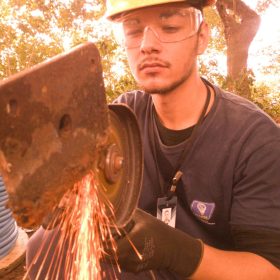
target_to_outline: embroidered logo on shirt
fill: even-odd
[[[210,224],[214,224],[215,223],[210,223],[209,221],[211,218],[213,214],[215,207],[215,203],[202,202],[200,201],[194,200],[191,205],[191,209],[195,216],[196,216],[201,220],[206,223]]]

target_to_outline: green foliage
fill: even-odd
[[[78,43],[88,39],[89,37],[90,26],[93,18],[98,19],[104,11],[103,1],[98,0],[92,1],[57,1],[51,0],[47,1],[39,0],[27,0],[23,1],[17,0],[2,0],[0,3],[0,58],[1,62],[0,73],[0,79],[20,71],[64,51],[68,47],[73,47]],[[68,41],[68,46],[65,45]]]
[[[106,89],[108,93],[109,102],[126,89],[128,85],[133,83],[130,73],[127,78],[119,78],[116,72],[112,71],[112,61],[118,62],[122,63],[128,72],[124,57],[116,57],[119,47],[114,41],[109,26],[101,18],[105,10],[104,1],[100,0],[71,0],[65,1],[61,0],[57,1],[51,0],[47,1],[39,0],[5,0],[0,3],[0,58],[1,62],[0,67],[0,79],[5,78],[26,68],[30,67],[67,50],[81,43],[88,41],[95,42],[100,52],[102,59]]]
[[[107,101],[110,102],[121,93],[135,88],[136,84],[129,70],[124,50],[114,41],[111,28],[102,18],[105,10],[104,0],[0,0],[0,80],[40,62],[86,41],[91,41],[96,43],[101,55],[104,75],[104,79],[107,95]],[[279,87],[278,83],[260,84],[255,78],[251,71],[242,74],[239,81],[231,81],[227,79],[226,70],[226,44],[223,32],[223,26],[216,9],[205,9],[205,17],[211,28],[211,37],[208,50],[200,59],[200,73],[211,81],[227,89],[232,90],[239,94],[244,95],[244,81],[246,81],[246,88],[250,88],[249,97],[274,118],[280,117]],[[263,70],[264,75],[276,76],[279,72],[280,64],[280,57],[279,52],[269,52],[268,48],[263,52],[270,55],[271,59]],[[270,4],[278,2],[274,0],[262,0],[257,8],[263,12]]]
[[[136,85],[129,68],[126,56],[124,50],[111,38],[115,38],[112,33],[109,37],[104,38],[96,43],[101,55],[102,59],[102,63],[104,75],[104,80],[106,91],[107,97],[107,101],[110,103],[118,96],[122,93],[136,88]]]
[[[220,68],[220,62],[214,57],[209,57],[209,59],[207,60],[200,59],[199,62],[200,63],[199,68],[200,74],[205,77],[210,81],[215,84],[217,84],[221,87],[224,83],[226,78],[226,74],[221,71]]]
[[[204,15],[205,19],[209,26],[211,35],[210,38],[209,45],[209,49],[215,49],[215,52],[219,52],[222,55],[226,55],[226,41],[224,35],[224,28],[221,20],[216,9],[211,8],[207,8],[206,10],[205,8]]]
[[[241,96],[245,97],[253,102],[274,119],[277,121],[280,121],[279,116],[280,118],[280,97],[279,92],[274,92],[269,85],[262,82],[258,82],[255,78],[254,72],[250,69],[242,74],[239,79],[235,80],[230,80],[226,76],[221,86],[226,89],[235,93]]]
[[[213,71],[211,72],[209,64],[205,65],[201,64],[201,71],[203,75],[207,77],[207,79],[217,84],[222,88],[226,90],[234,93],[244,97],[255,103],[258,106],[275,120],[280,123],[280,97],[279,92],[273,91],[268,85],[263,82],[258,82],[255,78],[255,76],[252,70],[248,70],[241,75],[239,79],[233,80],[229,79],[226,75],[222,75],[217,72]],[[213,63],[214,69],[217,69],[217,64]]]
[[[209,43],[209,47],[204,54],[199,58],[201,75],[206,77],[207,79],[225,89],[247,98],[256,104],[273,118],[279,122],[280,122],[280,93],[279,80],[275,77],[279,77],[280,61],[280,56],[279,52],[275,51],[276,46],[271,46],[262,50],[258,55],[265,57],[264,66],[261,70],[263,76],[267,77],[266,82],[257,80],[252,69],[249,69],[240,74],[239,79],[232,80],[227,76],[226,65],[226,44],[223,30],[224,28],[217,12],[215,9],[206,9],[205,13],[205,17],[211,29],[211,39]],[[277,1],[273,0],[259,0],[257,10],[262,13],[269,7],[269,5],[277,6]]]
[[[265,84],[264,83],[258,84],[255,83],[252,87],[251,94],[252,101],[256,104],[263,110],[267,113],[274,119],[278,122],[280,123],[280,95],[275,93],[275,94],[271,92],[271,89]]]

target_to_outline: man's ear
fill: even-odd
[[[199,55],[203,54],[206,49],[208,45],[209,39],[209,28],[207,23],[203,21],[201,24],[198,34],[197,54],[198,55]]]

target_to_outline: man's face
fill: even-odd
[[[198,15],[188,14],[189,10],[183,5],[166,4],[168,5],[160,5],[143,9],[133,12],[127,14],[123,23],[124,32],[127,36],[126,40],[126,50],[131,71],[140,87],[150,93],[166,93],[174,89],[186,81],[196,69],[196,60],[198,52],[198,30],[201,22],[197,18]]]

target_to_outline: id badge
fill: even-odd
[[[178,197],[174,196],[173,197],[169,199],[166,197],[158,198],[157,203],[157,218],[170,226],[175,228],[176,220],[176,212],[177,202],[177,198]]]

